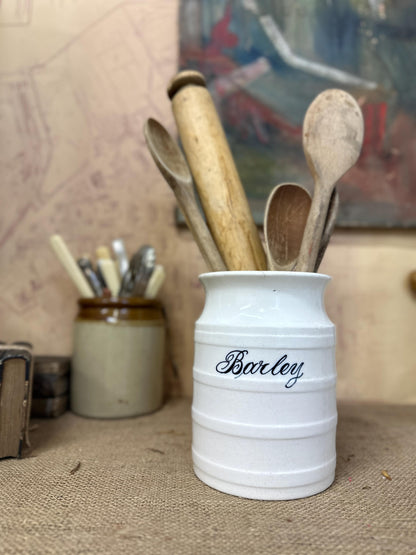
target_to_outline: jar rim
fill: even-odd
[[[153,299],[148,299],[141,297],[93,297],[89,298],[78,298],[78,304],[80,308],[152,308],[162,308],[162,304],[159,300]]]
[[[215,277],[220,278],[225,277],[235,279],[233,278],[241,279],[249,277],[279,277],[277,278],[289,277],[295,279],[301,279],[320,280],[324,279],[328,280],[332,279],[330,275],[314,272],[281,271],[259,270],[254,271],[252,270],[244,271],[238,270],[240,271],[230,271],[206,272],[199,275],[199,278],[211,278]]]

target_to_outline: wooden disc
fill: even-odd
[[[190,84],[206,87],[206,82],[205,77],[200,72],[193,70],[185,70],[180,72],[174,77],[173,77],[168,86],[167,92],[170,99],[172,99],[177,92],[183,87]]]

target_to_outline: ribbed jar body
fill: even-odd
[[[92,298],[79,300],[79,311],[74,326],[74,344],[71,374],[71,409],[79,415],[100,418],[118,418],[138,415],[154,411],[161,406],[163,394],[163,369],[165,338],[165,326],[161,304],[157,301],[135,298]]]
[[[205,307],[195,326],[194,385],[192,413],[193,425],[192,453],[195,473],[201,480],[220,491],[252,499],[291,499],[309,496],[326,489],[333,482],[335,470],[335,441],[337,417],[336,403],[335,328],[327,316],[324,304],[324,291],[330,277],[320,274],[293,272],[218,272],[200,275],[206,294]]]

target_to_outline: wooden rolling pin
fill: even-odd
[[[267,266],[265,253],[242,185],[221,123],[203,75],[195,71],[182,71],[174,77],[168,87],[168,91],[182,144],[193,175],[210,230],[228,270],[265,270]]]

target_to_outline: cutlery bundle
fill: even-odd
[[[142,297],[148,299],[155,299],[165,279],[165,272],[163,266],[156,263],[156,253],[153,247],[144,245],[129,259],[122,239],[115,239],[112,243],[113,257],[110,250],[107,246],[99,246],[96,250],[96,260],[95,264],[88,255],[84,255],[75,260],[61,235],[54,234],[50,239],[50,243],[56,255],[83,298],[102,297]]]

